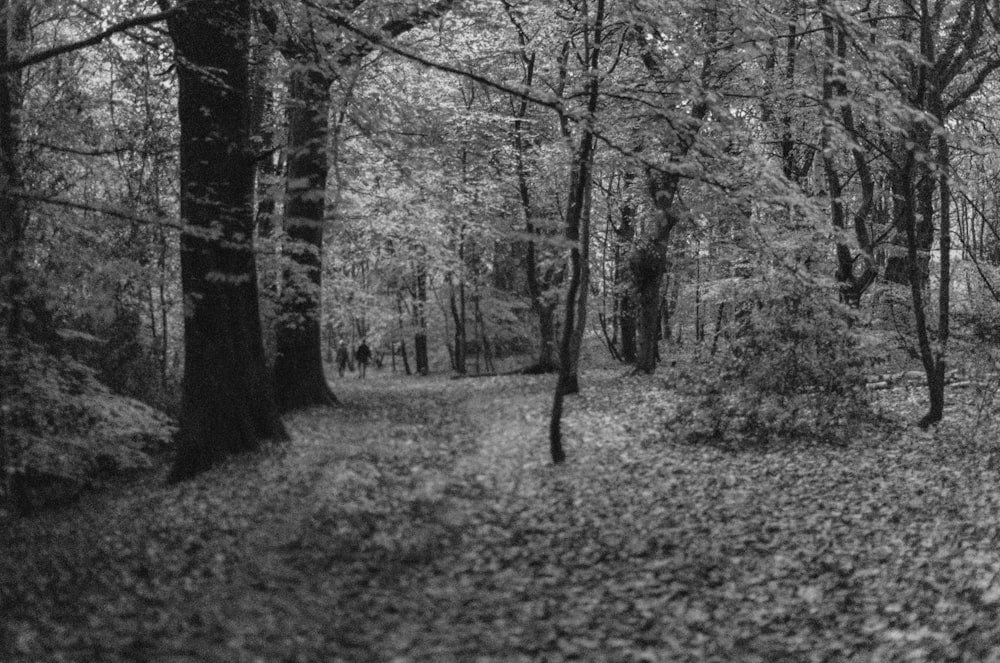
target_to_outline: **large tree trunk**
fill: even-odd
[[[0,333],[14,339],[23,333],[23,299],[26,289],[26,277],[24,273],[24,246],[27,221],[27,211],[23,203],[13,192],[23,187],[22,176],[18,160],[20,144],[20,116],[22,101],[22,71],[0,74]],[[0,63],[19,57],[27,37],[29,15],[27,5],[17,0],[0,0]]]
[[[20,142],[19,119],[22,98],[21,91],[22,76],[20,71],[0,74],[0,375],[0,398],[19,387],[20,375],[10,365],[16,365],[18,349],[24,333],[22,301],[26,291],[27,280],[24,272],[25,234],[28,220],[26,207],[12,192],[22,187],[18,156]],[[31,506],[23,475],[14,458],[15,447],[9,447],[11,440],[7,432],[12,428],[6,408],[0,406],[0,495],[5,495],[19,512],[28,512]],[[17,58],[25,50],[22,42],[26,39],[29,15],[26,6],[16,0],[0,0],[0,63]]]
[[[273,377],[279,408],[284,411],[319,405],[333,405],[337,401],[326,380],[322,355],[321,312],[323,232],[328,166],[326,147],[329,130],[329,99],[330,77],[323,72],[319,63],[304,59],[293,66],[289,96],[288,156],[286,196],[284,211],[285,253],[289,263],[284,272],[276,339],[277,352]]]
[[[181,213],[186,229],[181,238],[181,274],[186,313],[184,338],[185,358],[177,452],[171,476],[175,480],[186,479],[235,453],[256,450],[262,440],[286,438],[266,372],[258,306],[257,278],[253,242],[253,158],[249,144],[248,58],[250,25],[250,0],[205,0],[187,5],[169,24],[175,44],[179,86]]]

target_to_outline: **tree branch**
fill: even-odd
[[[131,29],[164,21],[173,16],[186,2],[169,9],[155,14],[139,16],[119,22],[96,34],[86,38],[39,51],[30,55],[15,60],[0,62],[0,73],[7,73],[16,71],[68,53],[99,44],[111,36]]]
[[[130,212],[122,208],[109,205],[85,203],[69,199],[57,194],[19,190],[7,190],[6,194],[20,199],[67,208],[98,213],[107,216],[145,225],[160,226],[184,231],[185,225],[170,221],[162,216],[158,218],[153,216],[141,216]]]
[[[508,85],[468,70],[442,62],[432,60],[395,44],[383,35],[353,24],[348,17],[339,12],[320,5],[312,0],[302,0],[302,3],[320,12],[333,24],[362,38],[373,46],[428,68],[462,77],[503,93],[510,94],[526,99],[531,102],[554,110],[558,113],[568,113],[568,111],[558,98],[554,96],[546,98],[538,95],[523,86]]]

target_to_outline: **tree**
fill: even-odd
[[[284,410],[335,403],[336,399],[326,380],[322,357],[322,264],[329,164],[328,149],[332,137],[330,95],[331,86],[372,52],[374,46],[353,34],[343,34],[340,24],[348,19],[346,12],[364,9],[365,0],[358,0],[335,11],[312,5],[286,14],[294,17],[287,25],[278,26],[276,14],[270,12],[264,20],[278,40],[280,49],[290,63],[286,195],[283,226],[288,240],[284,247],[287,265],[283,273],[283,285],[277,331],[277,350],[273,378],[280,408]],[[455,0],[440,0],[425,8],[404,7],[405,11],[382,22],[378,34],[396,37],[445,13]],[[422,355],[418,342],[418,366]]]
[[[685,160],[693,148],[711,107],[711,96],[706,87],[717,75],[715,71],[718,46],[715,42],[719,8],[712,5],[702,9],[690,10],[692,24],[705,37],[701,49],[701,66],[690,81],[675,76],[672,63],[666,60],[658,45],[664,36],[659,33],[655,23],[634,25],[632,29],[643,64],[660,95],[670,100],[675,90],[691,87],[694,91],[664,110],[665,120],[671,129],[659,147],[667,155],[664,163],[650,162],[644,164],[646,189],[656,211],[639,238],[630,258],[630,268],[637,312],[636,371],[653,373],[658,359],[658,344],[661,334],[661,292],[671,234],[682,217],[675,206],[683,178]]]
[[[867,118],[880,129],[874,141],[885,158],[885,175],[892,198],[891,211],[893,242],[904,249],[886,257],[885,279],[910,287],[918,352],[926,374],[931,407],[919,424],[925,427],[940,420],[943,414],[945,370],[950,330],[952,168],[949,118],[966,104],[1000,66],[995,42],[987,27],[998,28],[985,0],[965,0],[953,3],[930,3],[924,0],[888,8],[867,6],[855,17],[843,6],[820,3],[831,66],[826,68],[824,97],[841,108],[842,125],[853,150],[862,189],[862,202],[856,216],[866,217],[873,185],[871,173],[857,146],[863,139],[854,122],[852,105],[845,100],[847,37],[858,50],[858,61],[872,70],[871,80],[886,82],[876,90],[878,102],[892,109],[892,113],[870,113]],[[929,279],[935,236],[940,250],[936,325],[929,317],[924,291]],[[873,61],[866,49],[888,35],[904,46]],[[839,249],[841,266],[837,275],[852,289],[843,249]],[[857,236],[862,250],[867,248],[863,231]],[[835,226],[840,201],[834,200]],[[835,177],[828,178],[834,188],[840,189]]]
[[[181,216],[186,228],[181,238],[181,277],[186,310],[184,341],[185,359],[177,453],[171,476],[175,481],[188,478],[232,454],[257,449],[262,441],[286,439],[266,370],[259,312],[253,236],[253,154],[250,144],[249,40],[251,28],[250,0],[207,0],[182,5],[168,23],[175,47],[179,87]]]
[[[870,156],[862,149],[862,139],[858,131],[852,105],[848,99],[845,66],[847,51],[847,33],[825,2],[820,4],[826,53],[826,61],[823,69],[822,96],[827,112],[836,119],[825,124],[821,139],[824,169],[830,200],[830,213],[833,226],[840,231],[847,230],[847,217],[844,189],[834,154],[832,132],[838,120],[849,148],[858,178],[861,197],[851,221],[851,228],[858,247],[857,255],[853,252],[849,243],[842,239],[836,243],[837,269],[836,275],[842,299],[851,306],[858,307],[862,296],[877,276],[873,254],[873,242],[867,226],[875,205],[875,181],[869,162]]]
[[[522,96],[510,95],[514,112],[513,143],[518,194],[528,240],[524,242],[524,263],[527,286],[532,308],[538,319],[539,343],[538,358],[534,365],[528,368],[528,372],[546,373],[558,370],[555,358],[556,334],[555,315],[557,302],[546,293],[554,278],[554,269],[543,271],[539,264],[540,243],[534,239],[541,236],[543,232],[539,225],[537,206],[533,200],[529,179],[529,138],[526,128],[530,106],[529,100]],[[535,83],[535,71],[538,54],[528,49],[530,37],[513,5],[505,0],[504,9],[517,34],[519,59],[522,70],[521,84],[529,90]]]
[[[570,246],[570,264],[562,333],[559,349],[559,377],[555,390],[549,430],[550,453],[553,463],[558,464],[566,460],[561,438],[561,419],[565,395],[579,392],[578,368],[581,328],[586,315],[586,276],[583,262],[588,254],[582,245],[589,242],[589,208],[591,200],[595,143],[595,125],[600,92],[599,63],[604,36],[605,0],[597,0],[592,17],[585,1],[582,6],[583,35],[584,50],[580,57],[586,68],[586,80],[584,90],[586,101],[586,117],[574,150],[570,169],[565,221],[565,237]],[[579,296],[582,287],[585,296]]]
[[[27,224],[27,211],[23,201],[14,194],[24,186],[18,156],[21,146],[20,126],[23,74],[21,70],[0,72],[0,333],[7,339],[15,339],[23,333],[22,309],[26,286],[23,270],[25,232]],[[29,7],[23,0],[0,0],[0,63],[6,63],[20,58],[25,47],[29,21]]]
[[[328,146],[330,103],[330,87],[335,76],[334,68],[326,63],[332,57],[320,42],[311,41],[306,35],[315,35],[317,26],[311,24],[311,13],[299,18],[301,24],[288,26],[279,46],[289,65],[285,197],[282,222],[285,238],[282,249],[286,264],[282,272],[280,306],[276,323],[276,354],[273,371],[273,382],[280,409],[284,411],[316,405],[331,405],[338,402],[326,380],[322,355],[321,306],[323,235],[328,167]],[[271,20],[270,27],[274,32],[278,29]]]

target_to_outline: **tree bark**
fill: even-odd
[[[570,274],[564,310],[565,314],[559,356],[559,377],[555,390],[549,430],[550,454],[554,464],[561,464],[566,459],[561,437],[561,417],[565,395],[579,392],[579,378],[576,369],[579,358],[579,342],[575,328],[578,318],[585,319],[586,298],[577,296],[584,277],[582,259],[586,253],[581,246],[581,241],[589,238],[589,212],[586,208],[591,201],[590,192],[592,188],[595,135],[591,123],[596,116],[599,91],[598,67],[601,49],[605,6],[604,0],[597,0],[592,29],[592,41],[584,55],[589,77],[586,85],[588,122],[584,123],[571,167],[565,220],[565,237],[570,246]],[[579,304],[581,311],[576,311]]]
[[[635,366],[637,371],[650,374],[656,370],[658,341],[660,337],[660,312],[661,290],[666,258],[667,236],[661,240],[651,238],[635,248],[630,258],[630,269],[632,281],[632,288],[635,294],[636,345],[635,352]]]
[[[629,269],[620,256],[628,255],[635,238],[635,228],[636,208],[632,203],[625,201],[620,208],[620,222],[617,232],[618,249],[615,254],[616,258],[614,272],[617,319],[619,328],[620,350],[621,359],[625,363],[635,364],[637,358],[636,331],[636,314],[633,289],[629,279]],[[626,195],[635,176],[634,173],[626,173],[624,180],[623,195]]]
[[[456,288],[453,280],[449,278],[449,300],[450,310],[455,324],[453,338],[454,342],[453,367],[456,373],[463,375],[467,372],[466,359],[467,339],[464,294],[464,288],[458,286],[458,301],[456,297]]]
[[[414,322],[417,330],[414,336],[414,354],[416,370],[419,375],[427,375],[429,371],[429,365],[426,326],[427,284],[427,272],[425,264],[418,263],[416,269],[416,300],[414,304]]]
[[[23,300],[28,286],[24,269],[25,235],[28,219],[24,202],[11,193],[23,186],[18,154],[20,149],[20,115],[22,103],[22,70],[0,73],[0,333],[6,334],[9,339],[16,339],[23,334]],[[24,49],[29,21],[28,6],[19,0],[0,0],[0,63],[18,59]]]
[[[285,213],[285,231],[291,242],[291,270],[285,272],[277,342],[277,355],[273,378],[282,410],[337,403],[326,379],[322,356],[320,333],[323,241],[323,222],[328,164],[325,150],[330,135],[329,114],[329,90],[338,71],[356,65],[373,49],[372,44],[363,41],[335,44],[325,37],[316,42],[315,37],[320,34],[309,18],[300,30],[314,38],[307,41],[290,39],[281,45],[281,50],[293,63],[290,93],[287,195]],[[447,12],[455,0],[441,0],[424,9],[407,9],[405,14],[382,23],[381,32],[394,37]],[[277,32],[277,15],[265,10],[266,22],[273,33]],[[363,321],[358,331],[361,338],[368,334]],[[350,11],[362,3],[344,8]]]
[[[579,246],[580,250],[580,266],[577,307],[577,318],[573,330],[570,372],[579,390],[579,367],[582,350],[583,339],[585,334],[588,311],[588,300],[591,276],[590,264],[591,216],[592,199],[593,157],[591,152],[587,176],[589,180],[583,192],[584,199],[581,212]]]
[[[286,236],[284,251],[289,265],[284,269],[280,311],[276,333],[276,355],[273,377],[279,408],[284,411],[314,406],[336,404],[337,400],[327,382],[322,356],[321,313],[323,233],[328,167],[327,140],[329,133],[329,91],[332,80],[319,63],[303,58],[293,66],[289,94],[287,168],[287,185],[283,224]]]
[[[257,449],[262,440],[287,438],[266,372],[260,322],[253,236],[253,157],[249,143],[250,106],[248,66],[250,19],[250,0],[205,0],[185,5],[169,22],[175,45],[179,87],[181,215],[186,227],[181,237],[182,290],[186,309],[184,338],[185,360],[176,456],[171,475],[172,480],[187,479],[231,455]]]
[[[397,292],[397,312],[398,316],[397,321],[400,333],[399,339],[401,356],[406,376],[412,375],[410,364],[408,359],[404,334],[403,313],[403,296],[402,292]],[[394,352],[393,357],[396,357]]]
[[[514,143],[519,197],[524,218],[526,232],[530,238],[525,242],[525,270],[528,293],[531,299],[532,308],[538,318],[539,340],[539,349],[536,363],[530,370],[534,373],[552,372],[556,370],[554,353],[555,349],[555,304],[545,298],[538,266],[537,247],[534,237],[541,235],[533,220],[533,212],[526,159],[526,146],[524,136],[524,123],[529,106],[527,99],[522,98],[515,113],[514,130]],[[532,86],[535,62],[535,54],[527,54],[524,50],[527,43],[527,36],[519,29],[524,67],[522,84],[528,87]]]
[[[932,370],[927,372],[930,406],[928,412],[919,423],[920,428],[925,428],[943,419],[945,378],[947,362],[947,352],[950,330],[951,241],[950,237],[951,231],[950,152],[947,136],[941,134],[938,138],[938,148],[940,224],[940,243],[939,300],[937,345],[932,362]]]
[[[861,193],[861,200],[853,216],[853,229],[860,251],[856,256],[845,242],[836,242],[836,254],[838,266],[836,274],[842,301],[853,307],[858,307],[862,296],[878,276],[872,254],[872,243],[868,230],[868,220],[874,208],[875,186],[868,157],[860,148],[861,143],[854,119],[853,109],[849,100],[842,64],[847,54],[847,38],[842,27],[835,26],[835,16],[822,2],[824,35],[828,61],[823,68],[822,96],[828,112],[832,114],[838,106],[841,126],[853,143],[850,151],[857,170]],[[823,163],[831,205],[831,221],[835,228],[845,231],[847,224],[842,184],[832,151],[831,126],[824,126],[821,138]],[[859,273],[854,267],[857,260],[861,261],[862,268]]]
[[[654,373],[658,357],[658,342],[661,336],[660,319],[660,289],[667,266],[666,259],[670,236],[679,219],[673,207],[680,184],[680,177],[677,173],[646,167],[646,185],[656,212],[651,224],[640,241],[630,261],[637,301],[637,343],[636,372]],[[677,144],[671,146],[672,162],[684,159],[693,147],[710,107],[707,99],[694,99],[688,117],[677,119],[675,127]],[[651,47],[640,30],[639,37],[643,46],[642,60],[647,71],[658,81],[669,80],[665,64],[657,51]],[[699,83],[703,84],[714,70],[714,62],[710,50],[703,60]],[[705,29],[710,42],[714,40],[715,8],[706,8]]]

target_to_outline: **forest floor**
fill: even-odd
[[[403,378],[381,373],[366,381],[345,378],[334,383],[342,408],[304,412],[289,419],[293,442],[254,457],[244,457],[181,485],[166,485],[162,471],[117,490],[90,493],[78,504],[0,523],[0,661],[202,662],[303,661],[1000,661],[1000,471],[994,461],[997,417],[978,418],[975,389],[952,389],[947,421],[928,433],[911,426],[923,408],[924,392],[904,385],[874,394],[885,413],[848,445],[791,444],[738,451],[681,442],[669,425],[689,402],[666,370],[655,376],[628,376],[620,369],[585,372],[582,394],[569,399],[565,425],[568,463],[549,465],[546,432],[553,377]]]

